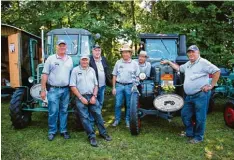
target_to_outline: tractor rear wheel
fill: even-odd
[[[133,92],[131,96],[130,105],[130,131],[132,135],[138,135],[140,131],[140,119],[138,115],[139,101],[139,94],[137,92]]]
[[[32,113],[31,112],[23,111],[23,108],[27,105],[23,102],[25,102],[26,96],[26,89],[24,88],[18,88],[13,94],[11,99],[9,108],[10,110],[10,115],[12,123],[12,126],[13,124],[14,128],[19,129],[26,128],[24,127],[28,126],[31,121],[31,117]]]
[[[230,128],[234,128],[234,101],[229,101],[231,102],[226,103],[224,110],[223,116],[224,114],[224,120],[227,126],[232,127]]]

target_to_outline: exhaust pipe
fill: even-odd
[[[179,56],[186,56],[186,36],[184,35],[180,35],[179,44]]]
[[[178,55],[176,59],[176,63],[180,65],[185,63],[189,60],[188,59],[186,52],[186,36],[184,35],[180,35],[179,38],[179,50]]]
[[[40,30],[41,28],[41,41],[42,55],[42,64],[44,64],[45,57],[44,50],[44,31],[45,27],[43,26],[41,26]]]

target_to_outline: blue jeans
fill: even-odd
[[[98,92],[97,99],[99,103],[101,109],[101,111],[103,106],[105,93],[106,86],[101,86],[103,87],[99,87]]]
[[[47,94],[48,102],[48,110],[49,114],[48,119],[49,130],[49,134],[56,134],[57,132],[57,125],[58,117],[59,115],[60,129],[60,133],[68,132],[67,131],[67,119],[68,113],[67,111],[69,102],[70,92],[69,87],[63,88],[57,88],[51,87]]]
[[[116,93],[115,110],[115,120],[119,122],[120,122],[121,118],[121,110],[124,98],[125,98],[126,102],[126,119],[125,117],[126,122],[129,122],[130,116],[130,104],[131,94],[131,90],[133,85],[131,84],[127,85],[123,85],[118,83],[116,83]]]
[[[92,105],[93,104],[85,105],[77,98],[76,99],[76,106],[78,110],[79,115],[84,128],[87,134],[89,139],[95,137],[96,137],[95,133],[91,124],[89,117],[89,115],[90,111],[95,120],[98,128],[100,136],[101,135],[103,135],[107,133],[104,125],[103,120],[100,109],[98,100],[97,99],[96,104]],[[92,96],[93,95],[87,95],[83,97],[86,98],[89,102]]]
[[[182,120],[185,126],[186,136],[193,137],[194,137],[194,139],[201,141],[203,141],[205,129],[207,113],[208,103],[210,93],[208,92],[201,92],[191,96],[187,95],[185,99],[185,103],[183,109],[182,107],[181,114]],[[196,122],[195,128],[193,125],[191,120],[193,115],[197,116],[196,117]]]
[[[99,87],[97,97],[98,103],[99,101],[99,106],[102,112],[103,103],[104,103],[105,90],[106,86],[101,86],[103,87]],[[91,113],[89,117],[92,125],[93,127],[94,125],[94,119]]]

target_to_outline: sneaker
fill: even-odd
[[[48,136],[48,140],[51,141],[55,138],[55,134],[49,134]]]
[[[68,132],[63,132],[65,133],[61,133],[61,136],[63,136],[65,140],[66,139],[70,139],[70,136]]]
[[[96,147],[98,147],[97,142],[95,137],[91,138],[90,137],[90,142],[91,146]]]
[[[111,125],[114,127],[118,126],[119,125],[119,121],[115,120],[117,121],[113,121],[115,122]]]
[[[100,135],[101,137],[107,141],[111,141],[113,139],[107,134],[103,134],[105,135]]]
[[[201,143],[203,141],[201,140],[192,139],[187,142],[193,144]]]
[[[128,122],[126,122],[126,127],[129,128],[130,127],[130,123]]]

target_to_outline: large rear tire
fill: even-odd
[[[138,135],[140,131],[140,119],[138,115],[139,101],[139,94],[137,92],[133,92],[131,96],[130,105],[130,131],[132,135]]]
[[[31,117],[32,113],[30,112],[24,111],[22,110],[26,104],[25,105],[26,97],[26,89],[24,88],[18,88],[13,94],[10,103],[10,108],[9,106],[10,111],[10,115],[12,123],[15,129],[21,129],[27,127],[31,121]]]
[[[231,102],[227,102],[224,108],[223,117],[224,115],[224,120],[226,125],[232,128],[234,128],[234,101],[229,101]]]

